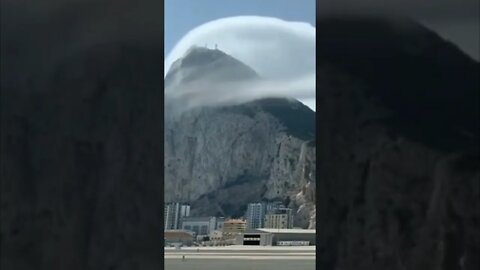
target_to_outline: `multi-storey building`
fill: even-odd
[[[288,208],[280,208],[278,209],[277,209],[271,213],[266,215],[265,218],[265,228],[287,229],[293,228],[293,220],[292,209]]]
[[[190,205],[182,203],[166,203],[164,209],[164,220],[165,218],[164,229],[167,230],[176,230],[180,229],[182,224],[181,223],[183,218],[188,217],[190,214]]]
[[[242,233],[246,231],[246,221],[238,219],[232,219],[225,221],[223,227],[223,236],[228,238],[229,237],[235,237],[236,234]]]
[[[215,230],[223,231],[224,221],[225,223],[225,218],[223,217],[217,217],[216,220],[216,226]]]
[[[267,208],[267,204],[262,202],[260,203],[252,203],[248,204],[246,215],[246,220],[247,224],[246,225],[248,229],[255,229],[264,227],[265,216],[266,214]]]

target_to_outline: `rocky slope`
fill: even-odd
[[[300,210],[297,221],[298,226],[315,226],[313,216],[315,192],[315,160],[314,129],[315,113],[298,101],[280,98],[268,98],[236,105],[197,107],[179,114],[167,110],[165,129],[165,201],[186,201],[192,203],[192,214],[205,215],[242,216],[249,202],[279,199],[285,201],[293,207]],[[194,80],[205,80],[206,76],[212,86],[223,81],[242,80],[255,80],[259,77],[248,67],[220,51],[201,48],[194,48],[174,64],[166,78],[166,97],[170,92],[181,91],[186,79],[193,80],[192,87],[198,86]],[[175,83],[170,82],[177,79]]]
[[[479,265],[478,254],[480,246],[480,226],[479,108],[479,64],[469,58],[452,45],[428,30],[412,22],[360,17],[323,17],[316,26],[322,29],[317,42],[318,63],[317,116],[317,223],[317,266],[323,269],[477,269]]]

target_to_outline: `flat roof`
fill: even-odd
[[[264,233],[268,233],[270,232],[263,231],[256,229],[248,229],[243,233],[248,234],[257,234],[261,233],[266,234]]]
[[[311,234],[315,234],[317,230],[313,229],[284,229],[266,228],[259,228],[258,231],[261,231],[271,233],[300,233]]]
[[[238,219],[232,219],[225,221],[224,224],[246,224],[246,221]]]
[[[193,238],[193,236],[191,233],[184,231],[169,231],[164,233],[164,238],[167,239],[189,238]]]

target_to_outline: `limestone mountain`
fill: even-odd
[[[263,200],[284,200],[299,212],[297,224],[304,227],[314,226],[315,162],[315,113],[297,100],[283,98],[266,98],[240,104],[211,106],[199,106],[177,115],[166,109],[165,134],[165,200],[170,201],[186,201],[192,203],[192,213],[200,215],[242,216],[248,203]],[[169,101],[168,95],[173,92],[182,90],[187,80],[191,89],[196,90],[196,80],[203,81],[207,78],[211,87],[222,82],[260,80],[259,76],[249,67],[221,51],[202,48],[193,48],[182,58],[175,62],[166,77],[166,100]],[[167,108],[178,106],[183,103],[166,104]],[[234,91],[229,88],[224,91]]]

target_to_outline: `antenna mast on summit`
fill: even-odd
[[[218,44],[215,44],[215,48],[217,51],[218,47]]]

